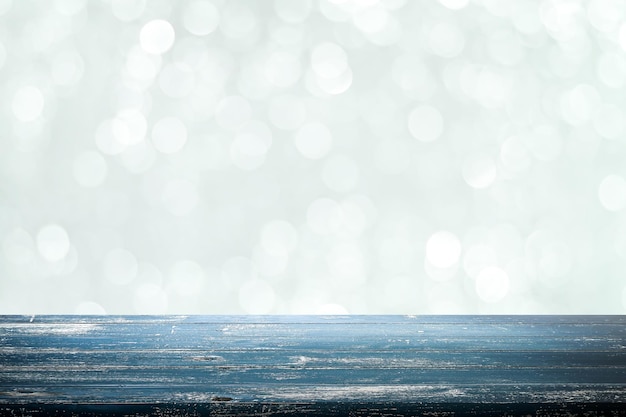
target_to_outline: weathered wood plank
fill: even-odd
[[[385,415],[626,415],[626,316],[172,316],[4,316],[0,318],[0,415],[251,415]]]

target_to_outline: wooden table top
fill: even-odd
[[[111,415],[159,415],[336,416],[482,415],[599,415],[626,416],[626,316],[0,316],[0,415]]]

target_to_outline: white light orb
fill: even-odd
[[[420,105],[412,110],[409,114],[408,119],[408,129],[412,136],[422,142],[431,142],[438,139],[443,132],[444,126],[444,120],[442,114],[435,107],[428,105]]]
[[[292,252],[296,247],[298,240],[298,233],[290,222],[283,220],[274,220],[265,224],[262,229],[260,241],[262,248],[270,254],[279,255]]]
[[[477,153],[469,156],[464,161],[462,169],[462,174],[463,178],[468,185],[473,188],[480,189],[488,187],[495,181],[497,172],[495,162],[489,155],[481,153]]]
[[[190,297],[198,294],[203,288],[205,284],[206,278],[203,268],[199,264],[194,261],[188,260],[182,260],[176,262],[172,267],[169,275],[170,283],[175,291],[180,295]]]
[[[298,151],[305,157],[309,159],[319,159],[325,156],[332,148],[332,136],[330,130],[323,124],[319,122],[309,122],[301,127],[295,135],[295,144]]]
[[[36,239],[38,251],[44,259],[50,262],[56,262],[64,259],[69,252],[70,248],[70,242],[68,234],[64,228],[57,224],[51,224],[45,226],[39,230]]]
[[[159,78],[159,86],[162,92],[167,96],[171,98],[181,98],[189,96],[193,92],[195,85],[195,76],[191,67],[183,63],[172,63],[165,66],[161,71]]]
[[[332,155],[326,162],[322,170],[322,178],[325,184],[330,190],[338,192],[347,192],[353,189],[358,182],[359,176],[359,170],[355,160],[346,155]]]
[[[74,159],[73,166],[73,172],[74,178],[78,184],[84,187],[96,187],[102,184],[106,178],[108,170],[106,161],[98,152],[92,151],[85,151],[80,154]]]
[[[102,268],[102,272],[105,279],[112,284],[121,286],[129,284],[135,279],[138,271],[138,262],[134,255],[128,250],[121,248],[115,248],[108,252],[103,259]]]
[[[133,294],[133,305],[134,309],[137,314],[163,314],[167,312],[169,301],[168,295],[160,285],[149,283],[138,285]]]
[[[459,10],[464,8],[469,4],[469,0],[439,0],[440,4],[441,4],[445,7],[452,10]]]
[[[17,90],[12,101],[12,110],[16,119],[23,122],[30,122],[39,118],[43,112],[45,101],[41,90],[33,86],[24,86]]]
[[[145,24],[140,31],[139,37],[140,45],[145,52],[152,54],[159,55],[165,53],[173,46],[175,39],[175,32],[173,26],[167,20],[161,19],[155,19]]]
[[[105,315],[106,313],[105,309],[99,304],[93,301],[85,301],[78,304],[74,311],[74,314],[81,315]]]
[[[165,154],[170,154],[178,152],[183,148],[187,141],[187,128],[183,121],[176,117],[165,117],[156,122],[152,130],[152,142],[156,150]]]
[[[621,176],[613,174],[610,174],[603,179],[600,184],[598,190],[598,196],[601,204],[607,211],[618,211],[623,210],[626,206],[626,180]]]
[[[255,279],[244,282],[239,289],[239,306],[248,314],[266,314],[272,311],[274,307],[276,299],[275,292],[271,285],[265,281],[260,279]]]
[[[208,35],[216,30],[219,24],[220,16],[219,11],[215,5],[208,1],[194,1],[185,5],[187,6],[184,8],[182,21],[184,28],[194,35],[199,36],[204,36]]]
[[[300,0],[296,1],[290,0],[274,0],[274,9],[279,18],[286,22],[293,24],[301,23],[306,20],[310,13],[312,8],[312,0]]]
[[[456,235],[447,231],[439,231],[431,235],[426,244],[426,260],[433,266],[437,268],[446,269],[455,265],[459,260],[462,248],[460,241]]]
[[[265,63],[265,76],[270,83],[275,86],[280,88],[284,88],[292,86],[300,79],[301,71],[301,66],[299,57],[295,54],[285,51],[275,51],[270,53]]]
[[[228,96],[219,101],[215,113],[215,118],[218,125],[224,129],[229,130],[233,130],[241,127],[252,117],[252,110],[249,102],[244,97],[238,96]]]
[[[326,78],[338,78],[348,67],[348,60],[346,52],[337,44],[329,42],[325,42],[315,46],[312,51],[311,56],[311,65],[313,70],[319,77]]]
[[[128,22],[139,18],[144,12],[147,0],[111,0],[111,4],[113,15],[119,20],[124,22]]]
[[[480,299],[488,303],[495,303],[504,299],[509,291],[509,278],[507,272],[500,268],[495,266],[490,266],[481,271],[476,278],[475,287],[476,292]]]

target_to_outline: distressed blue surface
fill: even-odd
[[[0,318],[0,414],[19,415],[19,409],[34,415],[81,413],[85,415],[288,415],[409,415],[431,412],[435,415],[562,415],[585,413],[589,415],[626,415],[626,316],[197,316],[4,316]]]

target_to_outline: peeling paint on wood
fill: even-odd
[[[125,316],[0,316],[0,415],[17,416],[149,416],[296,416],[574,416],[626,416],[626,316]]]

